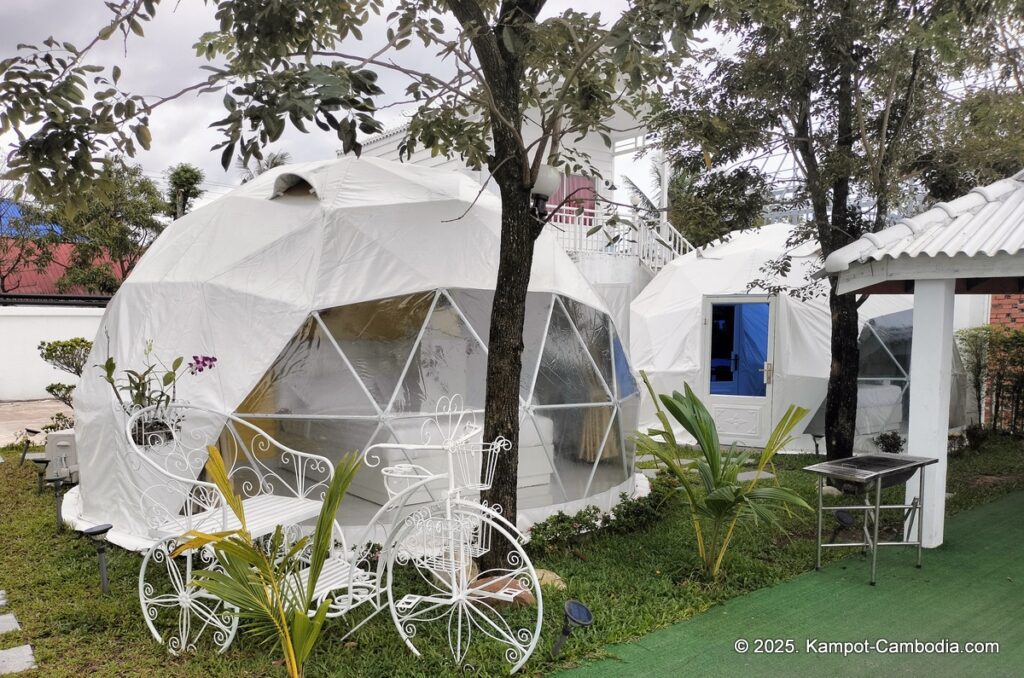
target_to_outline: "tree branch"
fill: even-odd
[[[471,203],[462,214],[452,219],[442,220],[442,223],[449,223],[460,220],[468,214],[476,204],[493,177],[498,168],[513,158],[509,156],[501,160],[495,168],[488,173],[488,177],[484,182]]]

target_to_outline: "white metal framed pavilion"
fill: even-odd
[[[939,458],[939,462],[926,468],[924,547],[930,548],[942,545],[946,489],[948,419],[951,371],[935,367],[949,365],[953,349],[953,307],[955,294],[1019,293],[1024,291],[1024,171],[1011,177],[977,189],[951,202],[938,204],[916,216],[898,221],[894,226],[863,237],[830,255],[825,262],[825,274],[838,277],[838,290],[842,293],[858,291],[874,294],[914,294],[914,308],[910,379],[914,386],[910,395],[908,445],[909,455]],[[913,480],[907,483],[907,504],[917,496],[918,483]]]

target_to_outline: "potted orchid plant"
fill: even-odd
[[[211,370],[216,366],[217,357],[195,354],[187,364],[182,356],[175,357],[169,365],[155,356],[153,352],[153,343],[150,339],[146,346],[144,364],[140,370],[124,369],[119,372],[113,357],[108,357],[100,367],[103,371],[105,380],[110,385],[121,408],[128,415],[147,407],[154,407],[154,413],[144,421],[138,420],[132,433],[133,440],[140,445],[167,440],[180,425],[176,415],[169,411],[169,405],[176,401],[178,381],[182,378]]]

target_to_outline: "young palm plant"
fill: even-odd
[[[324,564],[331,550],[335,515],[349,485],[361,465],[357,454],[346,455],[338,465],[323,502],[307,557],[303,553],[310,541],[310,537],[303,537],[293,544],[288,544],[281,526],[277,527],[268,543],[257,542],[248,532],[241,497],[235,495],[222,457],[216,447],[210,446],[207,473],[222,493],[241,526],[239,530],[209,534],[193,530],[183,536],[183,542],[172,555],[176,556],[189,549],[212,548],[223,570],[200,570],[192,573],[196,584],[236,608],[241,628],[264,644],[272,644],[281,649],[288,674],[292,678],[303,677],[305,663],[317,643],[331,600],[324,600],[318,607],[313,608],[313,594]],[[310,573],[304,585],[298,573],[307,566]]]
[[[706,408],[687,383],[682,393],[656,395],[645,373],[640,373],[653,401],[661,427],[636,436],[638,451],[657,457],[678,480],[688,506],[699,555],[705,574],[712,579],[717,578],[737,527],[742,524],[763,521],[773,528],[783,529],[777,514],[791,506],[810,510],[810,506],[795,493],[780,486],[759,487],[758,482],[776,454],[792,440],[791,431],[807,413],[807,409],[791,405],[773,430],[758,459],[753,479],[745,482],[736,479],[748,454],[733,447],[722,451],[715,422]],[[666,410],[696,441],[701,456],[693,460],[686,456],[687,450],[678,444]]]

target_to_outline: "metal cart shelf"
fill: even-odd
[[[808,466],[802,470],[818,475],[817,548],[816,570],[821,568],[821,553],[823,548],[861,547],[871,551],[871,566],[870,585],[876,585],[877,548],[888,546],[917,546],[917,568],[922,566],[922,548],[924,477],[923,467],[936,463],[939,459],[895,454],[877,453],[838,460],[827,461]],[[831,512],[846,511],[863,512],[863,541],[822,544],[823,515],[827,511]],[[878,535],[881,510],[904,510],[905,535],[916,531],[916,540],[880,541]],[[910,504],[881,504],[881,490],[887,487],[904,484],[919,470],[919,496]],[[836,481],[845,494],[853,494],[864,497],[864,503],[857,505],[823,506],[823,489],[826,478]]]

